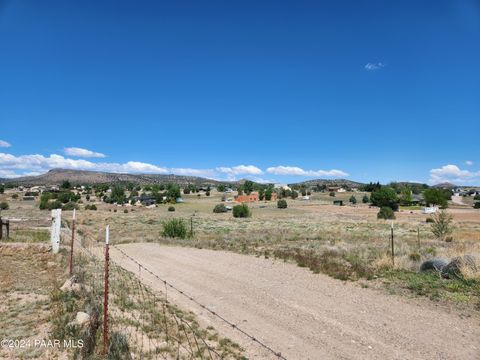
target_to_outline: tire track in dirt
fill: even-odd
[[[284,355],[289,359],[480,359],[480,327],[478,313],[467,319],[454,310],[450,311],[421,300],[388,295],[375,290],[362,288],[353,283],[339,281],[321,274],[314,274],[307,270],[282,261],[269,260],[227,252],[136,243],[118,246],[124,251],[155,273],[173,284]],[[206,326],[211,325],[246,349],[248,358],[267,359],[277,358],[181,295],[169,289],[168,296],[176,304],[195,313],[201,323]],[[111,254],[113,260],[138,275],[138,267],[114,249]],[[165,291],[164,285],[144,271],[140,279],[157,290]]]

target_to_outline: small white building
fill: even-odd
[[[437,212],[438,211],[438,207],[434,206],[435,207],[424,207],[423,209],[423,213],[426,214],[433,214]]]

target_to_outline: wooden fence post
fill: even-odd
[[[103,351],[104,357],[107,357],[108,347],[108,304],[109,296],[108,298],[109,276],[109,225],[106,226],[105,250],[105,278],[104,301],[104,330],[104,349]]]
[[[394,233],[393,222],[392,220],[391,227],[391,250],[392,264],[393,268],[395,266],[395,262],[394,245]]]
[[[73,272],[73,255],[74,243],[75,231],[76,213],[74,208],[73,212],[72,221],[72,226],[71,230],[72,234],[71,239],[70,264],[69,268],[70,276],[72,276]]]

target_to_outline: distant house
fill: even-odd
[[[257,192],[252,192],[248,195],[239,195],[235,196],[235,201],[238,202],[244,203],[245,202],[257,202],[261,200],[265,200],[265,194],[260,200],[259,193]],[[276,201],[277,199],[277,193],[272,191],[270,201]]]
[[[344,187],[334,186],[329,186],[325,189],[329,192],[336,192],[341,193],[346,192],[346,189],[342,188]]]
[[[135,198],[143,205],[146,206],[150,206],[156,204],[156,199],[155,197],[150,195],[142,194],[139,198]]]
[[[423,203],[424,203],[424,198],[422,194],[414,194],[412,195],[411,204],[414,205],[419,205]]]
[[[249,202],[258,202],[259,200],[259,196],[258,192],[251,192],[250,194],[246,195],[247,194],[239,195],[235,196],[235,201],[238,202],[242,203]]]

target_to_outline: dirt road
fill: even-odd
[[[198,300],[281,353],[289,359],[480,359],[480,327],[478,314],[469,317],[425,301],[384,294],[355,284],[342,282],[320,274],[316,274],[292,264],[226,252],[175,247],[167,247],[149,243],[120,245],[121,249],[155,272]],[[224,325],[206,311],[179,294],[169,290],[168,295],[173,302],[196,313],[203,325],[212,325],[223,335],[232,339],[246,349],[247,356],[251,359],[273,359],[277,358],[228,326]],[[111,252],[112,259],[126,268],[138,274],[138,267],[113,248]],[[143,271],[141,279],[158,290],[165,290],[164,285]]]
[[[468,205],[464,203],[463,200],[462,196],[454,195],[451,199],[454,204],[457,205],[466,206]]]

